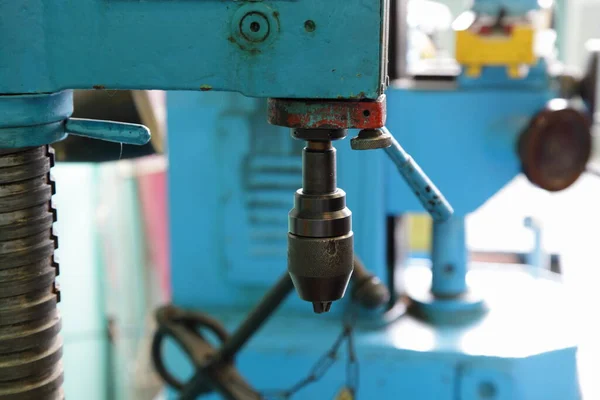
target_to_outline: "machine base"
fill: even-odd
[[[412,314],[434,325],[460,325],[474,322],[480,318],[488,311],[488,307],[479,289],[470,287],[468,292],[458,297],[448,298],[439,298],[434,296],[431,292],[431,273],[429,268],[425,268],[411,267],[403,278],[407,296],[410,300],[411,305],[410,310]]]
[[[383,328],[370,330],[357,323],[355,330],[355,346],[359,364],[360,376],[357,399],[471,400],[580,400],[576,361],[576,328],[570,311],[565,289],[553,274],[545,272],[534,278],[520,266],[504,265],[474,269],[468,276],[470,285],[486,295],[485,299],[488,311],[477,320],[463,325],[432,325],[408,314]],[[341,322],[316,316],[302,317],[290,315],[285,309],[280,310],[239,356],[238,365],[243,375],[257,390],[287,389],[308,375],[315,362],[328,351],[342,329]],[[292,399],[335,399],[345,384],[347,354],[343,347],[340,357],[324,377],[295,395]],[[408,268],[404,280],[411,285],[426,284],[430,271],[426,268]],[[243,313],[214,309],[209,311],[233,328],[243,317]],[[177,366],[183,377],[191,373],[180,353],[173,350],[169,353],[171,365]],[[218,399],[214,394],[206,399]]]
[[[477,319],[488,310],[482,298],[476,294],[471,292],[457,298],[441,299],[434,296],[428,291],[415,292],[411,291],[409,297],[412,303],[412,313],[428,321],[439,325],[446,324],[460,324],[470,322]]]

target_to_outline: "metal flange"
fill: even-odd
[[[375,129],[383,127],[386,121],[386,98],[384,94],[375,100],[359,100],[355,101],[339,100],[318,100],[268,99],[268,120],[270,124],[292,128],[315,129]]]

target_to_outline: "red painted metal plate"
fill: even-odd
[[[386,97],[383,95],[374,101],[313,100],[277,99],[268,99],[268,120],[270,124],[292,128],[317,129],[374,129],[384,127],[386,120]]]

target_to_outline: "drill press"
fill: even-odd
[[[332,363],[330,343],[335,342],[341,325],[345,325],[344,312],[353,308],[347,296],[326,317],[308,318],[305,303],[292,299],[280,306],[283,310],[235,357],[237,369],[254,388],[288,387],[272,398],[343,398],[349,394],[362,397],[450,400],[458,399],[577,399],[578,393],[575,340],[566,293],[556,276],[542,272],[538,278],[530,277],[521,266],[480,265],[470,262],[466,245],[466,215],[476,209],[518,173],[533,167],[555,182],[563,179],[556,169],[544,169],[554,152],[543,146],[564,133],[577,151],[567,151],[561,161],[576,179],[586,159],[585,111],[579,109],[568,130],[557,129],[557,120],[538,131],[537,117],[546,115],[558,93],[543,61],[536,58],[526,74],[521,76],[523,60],[513,58],[514,54],[531,55],[530,47],[503,54],[508,60],[479,59],[486,49],[466,46],[467,56],[461,76],[419,76],[393,82],[387,93],[390,129],[403,133],[402,143],[441,186],[456,211],[449,221],[430,186],[414,178],[411,159],[381,127],[364,127],[351,145],[357,150],[384,149],[395,163],[388,162],[383,151],[353,152],[342,141],[338,142],[338,177],[352,212],[355,249],[372,273],[380,277],[395,296],[403,288],[401,299],[410,303],[410,312],[402,317],[379,310],[362,310],[352,332],[356,352],[349,352],[346,371],[333,367],[326,376],[321,372]],[[235,95],[207,94],[172,94],[169,105],[172,161],[170,174],[172,185],[173,282],[175,303],[217,315],[228,327],[245,326],[248,298],[257,297],[274,281],[286,259],[285,241],[268,235],[271,229],[285,229],[289,221],[283,216],[276,217],[261,206],[293,208],[282,188],[297,187],[302,178],[295,166],[301,161],[290,152],[295,142],[275,141],[287,135],[286,130],[273,131],[269,146],[256,140],[257,133],[274,129],[254,117],[264,104],[258,100],[245,102]],[[397,251],[393,223],[386,230],[386,222],[399,215],[422,210],[423,201],[434,218],[432,268],[411,266],[402,276],[390,253]],[[206,124],[210,146],[201,152],[205,167],[228,179],[214,199],[202,199],[208,209],[220,199],[226,199],[220,216],[209,213],[191,216],[185,210],[197,204],[183,197],[192,175],[190,142],[176,133],[194,131],[201,121]],[[483,18],[485,29],[465,32],[478,45],[524,46],[503,27],[505,22],[517,21],[521,29],[531,28],[522,12],[521,6],[507,11],[508,19],[498,18],[498,7],[477,11],[492,13]],[[201,292],[189,282],[195,259],[202,256],[211,266],[204,275],[208,289]],[[214,239],[202,233],[191,238],[190,219],[221,224],[221,236]],[[307,128],[312,119],[302,119],[287,106],[278,125],[295,129]],[[188,372],[180,354],[172,348],[167,357],[182,375]],[[356,360],[363,361],[359,388],[354,370]],[[220,163],[211,150],[218,144],[223,151]],[[398,173],[420,187],[406,188]],[[236,177],[229,174],[233,164],[244,170]],[[197,242],[209,241],[211,245],[196,250]],[[216,133],[228,132],[231,139],[221,139]],[[327,360],[311,370],[314,359]],[[527,2],[528,13],[538,2]],[[241,136],[253,139],[246,141],[237,140]],[[532,136],[546,139],[529,141]],[[260,146],[260,157],[253,151]]]
[[[5,288],[0,295],[0,399],[62,398],[61,344],[57,336],[60,325],[56,310],[58,291],[53,282],[58,269],[52,255],[57,243],[50,226],[55,214],[49,202],[53,187],[48,172],[53,160],[48,146],[70,134],[134,144],[147,143],[150,134],[141,126],[70,118],[72,111],[72,89],[149,89],[239,92],[252,97],[287,99],[282,103],[305,105],[302,99],[319,99],[322,108],[341,103],[369,108],[373,103],[380,108],[385,101],[376,101],[386,89],[387,1],[332,0],[270,1],[131,2],[98,0],[56,1],[33,0],[24,4],[0,2],[0,108],[4,117],[0,123],[1,243],[0,287]],[[300,222],[290,229],[291,268],[302,296],[316,303],[316,311],[324,311],[343,294],[352,269],[352,231],[341,191],[335,191],[335,178],[320,182],[318,154],[331,158],[333,151],[309,149],[322,146],[323,138],[313,138],[307,150],[306,186],[298,196],[298,215],[290,219]],[[292,253],[300,247],[317,258],[327,257],[326,269],[300,260]],[[208,195],[188,183],[185,193],[174,192],[175,196],[195,199]],[[327,114],[334,120],[347,119],[343,107]],[[310,107],[295,115],[308,122],[314,115]],[[310,131],[329,128],[308,123],[298,127]],[[212,177],[202,187],[219,187],[219,182]],[[327,206],[317,220],[309,213]],[[204,226],[219,226],[206,219]],[[339,219],[328,221],[337,212]]]

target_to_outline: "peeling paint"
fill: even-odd
[[[338,129],[374,129],[384,126],[386,118],[386,109],[385,96],[381,96],[377,101],[340,101],[336,100],[312,101],[270,99],[268,104],[269,122],[273,124],[293,128]],[[365,96],[361,91],[358,96]]]

